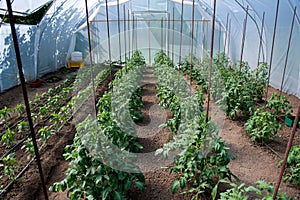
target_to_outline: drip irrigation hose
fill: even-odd
[[[34,156],[26,165],[19,173],[16,177],[16,179],[15,179],[8,184],[7,184],[3,190],[1,190],[0,195],[1,196],[7,193],[11,188],[17,179],[21,178],[24,173],[29,167],[31,163],[35,160],[36,156]],[[17,148],[17,145],[19,146],[22,143],[28,138],[32,135],[29,133],[24,139],[14,146],[13,148]],[[66,123],[64,123],[58,128],[56,132],[60,132]],[[74,111],[75,114],[81,109],[84,103],[83,103],[76,109],[78,110]],[[42,144],[40,148],[39,149],[39,153],[45,145],[47,143],[43,143],[45,144]],[[45,119],[40,123],[48,121],[51,117],[50,115],[49,118]],[[73,118],[73,115],[66,120],[69,121]],[[99,84],[99,85],[104,83],[103,82],[107,79],[103,80]],[[71,99],[71,96],[67,101],[68,103]],[[35,128],[38,124],[35,124],[34,127]],[[92,94],[89,95],[89,96],[90,97]],[[6,156],[2,156],[2,158],[4,157]],[[8,152],[7,156],[9,154]],[[58,110],[61,108],[57,109]]]

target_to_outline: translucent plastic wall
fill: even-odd
[[[33,12],[40,7],[51,1],[51,0],[13,0],[12,3],[12,9],[15,13],[13,14],[18,15],[25,15],[29,14]],[[5,15],[7,9],[6,0],[1,0],[0,3],[0,14]]]
[[[246,15],[246,9],[248,5],[248,16],[245,37],[243,60],[248,61],[253,70],[257,65],[258,61],[262,61],[270,63],[270,59],[275,21],[277,1],[269,0],[262,1],[260,0],[251,0],[241,1],[224,0],[220,1],[217,1],[217,15],[225,26],[227,15],[230,22],[230,28],[227,33],[229,37],[229,44],[226,53],[234,63],[240,60],[244,22]],[[300,5],[300,1],[296,0],[288,0],[284,1],[280,1],[278,18],[271,73],[270,80],[270,85],[280,90],[286,59],[287,59],[286,71],[284,76],[283,91],[295,95],[300,98],[300,59],[299,55],[300,39],[300,13],[299,9]],[[293,15],[293,10],[296,5],[297,9],[297,13],[292,34],[291,43],[288,58],[287,55],[288,47]],[[259,55],[260,34],[262,29],[262,21],[264,11],[265,13],[265,17],[263,29],[261,54]],[[213,6],[213,0],[204,0],[203,3],[209,11]]]
[[[19,84],[17,62],[16,64],[15,52],[12,39],[10,26],[7,24],[2,24],[0,30],[0,45],[1,49],[0,54],[0,92],[8,89]],[[36,26],[17,25],[16,28],[20,49],[24,72],[26,81],[33,80],[36,75],[36,68],[34,64],[35,40]]]
[[[72,38],[73,33],[78,27],[86,22],[85,6],[84,1],[70,0],[59,0],[55,1],[50,9],[42,20],[38,29],[37,39],[37,45],[36,52],[37,56],[36,63],[38,67],[37,73],[39,77],[45,74],[56,70],[66,65],[67,60],[70,54],[68,54]],[[88,1],[89,5],[89,10],[92,11],[97,4],[97,0]],[[84,44],[81,48],[85,48],[89,47]]]
[[[154,56],[156,52],[162,49],[174,58],[174,62],[177,63],[182,60],[193,51],[193,54],[201,58],[210,47],[211,23],[201,6],[195,0],[194,17],[194,22],[192,22],[192,1],[184,1],[183,10],[183,15],[181,15],[182,11],[182,4],[174,1],[142,1],[134,0],[132,1],[120,1],[119,8],[116,1],[109,3],[108,13],[110,40],[108,38],[106,7],[105,3],[102,3],[97,10],[97,14],[91,15],[91,26],[93,57],[94,62],[103,62],[109,59],[109,44],[111,48],[111,60],[125,60],[125,53],[128,58],[132,52],[137,49],[141,51],[145,57],[148,63],[152,62]],[[82,47],[87,47],[87,33],[86,26],[75,32],[74,39],[74,50],[79,51],[83,51],[87,59],[87,49]],[[217,51],[223,49],[224,31],[221,26],[217,22],[216,36],[218,40],[215,44]],[[194,34],[192,37],[192,23],[194,26]],[[193,48],[192,47],[192,38],[193,36]]]

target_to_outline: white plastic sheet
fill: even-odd
[[[31,13],[42,6],[51,1],[52,0],[11,0],[12,4],[12,10],[14,11],[14,15],[27,15]],[[0,14],[5,15],[7,9],[6,0],[0,0]]]

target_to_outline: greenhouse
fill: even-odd
[[[253,199],[300,199],[300,119],[300,58],[298,54],[300,45],[300,2],[296,0],[264,0],[109,0],[0,0],[0,177],[0,199]]]

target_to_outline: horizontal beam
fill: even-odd
[[[163,21],[167,22],[171,21],[169,22],[181,22],[181,20],[179,19],[162,19],[164,20],[160,19],[137,19],[133,20],[108,20],[110,22],[119,22],[117,21],[124,22],[134,22],[132,21],[137,22],[159,22]],[[191,21],[200,22],[207,22],[205,23],[212,21],[210,20],[183,20],[183,22],[193,22]],[[107,20],[91,20],[90,22],[107,22]]]

